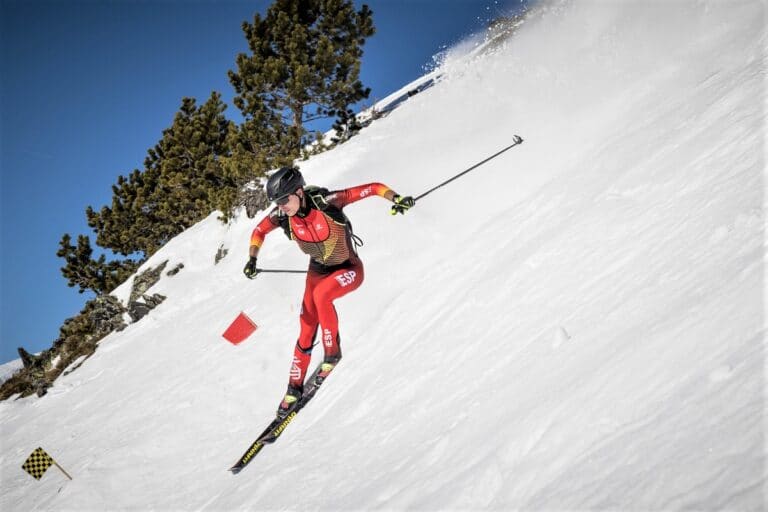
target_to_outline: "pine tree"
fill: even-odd
[[[220,189],[216,197],[216,208],[223,213],[223,220],[228,220],[234,209],[239,206],[244,206],[246,202],[256,200],[256,209],[262,209],[266,207],[268,202],[262,188],[248,186],[254,179],[264,175],[266,171],[272,168],[291,163],[293,159],[280,155],[278,150],[266,142],[271,135],[268,131],[255,128],[255,122],[251,120],[239,126],[231,125],[227,138],[227,144],[230,149],[229,155],[220,158],[223,175],[233,186]],[[257,140],[254,134],[262,132],[262,137]]]
[[[97,213],[90,206],[85,210],[89,225],[96,231],[98,245],[125,256],[141,253],[147,258],[171,239],[212,212],[228,192],[237,187],[235,181],[227,175],[221,163],[229,155],[228,138],[234,126],[222,115],[227,106],[222,101],[219,93],[214,92],[204,105],[197,107],[195,98],[184,98],[172,126],[163,131],[161,140],[148,152],[143,171],[135,170],[127,177],[121,176],[113,187],[112,205],[103,207]]]
[[[337,121],[334,123],[333,127],[336,133],[332,140],[335,143],[344,142],[350,138],[363,128],[363,126],[357,118],[352,109],[348,109],[339,112]]]
[[[103,206],[98,213],[89,206],[85,209],[88,225],[97,233],[96,244],[125,256],[141,252],[146,257],[152,254],[161,247],[163,237],[156,234],[156,230],[160,225],[160,220],[155,213],[156,209],[151,196],[159,181],[159,169],[149,169],[142,171],[136,169],[127,176],[119,176],[116,184],[112,186],[113,194],[111,207]]]
[[[366,38],[374,34],[371,10],[365,4],[356,12],[352,0],[276,0],[268,9],[264,18],[256,13],[253,23],[243,22],[243,28],[251,53],[237,55],[238,72],[230,71],[229,76],[237,94],[234,101],[245,117],[242,140],[255,140],[271,149],[271,154],[292,158],[299,156],[302,148],[309,141],[305,124],[316,119],[339,116],[342,123],[348,115],[349,106],[369,96],[370,89],[364,87],[359,79],[360,63]]]
[[[89,237],[83,235],[79,235],[77,246],[71,245],[71,238],[70,234],[64,234],[62,238],[57,256],[64,258],[66,263],[61,269],[63,276],[68,279],[68,285],[72,287],[79,286],[79,294],[89,290],[99,295],[110,292],[137,270],[139,263],[130,259],[118,260],[106,262],[106,257],[102,254],[96,261],[92,257],[92,250]]]
[[[176,116],[172,127],[164,131],[162,140],[151,150],[145,164],[146,169],[159,169],[158,185],[150,196],[152,204],[156,207],[156,215],[164,226],[158,230],[164,242],[211,213],[216,208],[217,198],[224,190],[235,188],[235,182],[226,175],[221,165],[221,158],[229,155],[228,138],[232,123],[226,120],[223,113],[226,108],[218,93],[213,93],[205,104],[197,109],[194,99],[184,98],[180,111]]]

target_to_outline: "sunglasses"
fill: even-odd
[[[279,207],[288,203],[292,194],[288,194],[286,195],[275,199],[275,202]]]

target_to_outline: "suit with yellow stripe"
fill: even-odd
[[[276,207],[254,228],[251,238],[251,255],[256,254],[262,245],[266,235],[280,226],[310,259],[300,317],[301,330],[294,353],[289,382],[291,386],[302,387],[308,368],[313,344],[318,328],[322,331],[322,340],[326,361],[337,362],[341,357],[338,328],[338,317],[333,301],[355,290],[362,284],[364,277],[363,265],[355,249],[351,225],[343,211],[345,206],[369,197],[377,196],[392,200],[397,195],[388,187],[380,183],[371,183],[341,190],[331,191],[307,187],[298,214],[288,217]]]

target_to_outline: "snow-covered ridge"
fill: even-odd
[[[21,359],[16,359],[0,365],[0,384],[7,380],[15,373],[23,367]]]
[[[149,290],[169,297],[144,320],[102,340],[99,350],[80,369],[60,379],[46,397],[0,403],[2,434],[0,505],[1,510],[286,510],[659,510],[698,509],[759,510],[764,508],[765,468],[764,176],[766,24],[763,4],[694,0],[674,2],[558,2],[493,51],[443,65],[441,80],[341,146],[301,164],[309,182],[335,188],[380,180],[401,193],[415,195],[508,145],[513,133],[523,135],[525,143],[425,199],[404,217],[392,217],[385,201],[372,197],[346,209],[364,245],[365,284],[338,302],[345,359],[282,437],[235,478],[226,471],[270,419],[286,385],[304,282],[300,276],[262,275],[250,282],[241,274],[254,221],[241,215],[224,227],[213,215],[171,241],[147,265],[184,263],[184,270]],[[307,259],[278,230],[267,238],[258,261],[262,267],[305,268]],[[38,483],[19,469],[35,447],[42,446],[75,478],[70,482],[53,470]],[[245,343],[234,347],[219,336],[241,310],[260,326]],[[214,255],[223,244],[230,254],[215,266]]]

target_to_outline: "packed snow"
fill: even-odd
[[[763,2],[702,0],[646,1],[556,3],[526,21],[512,38],[486,52],[450,52],[439,70],[440,79],[342,146],[300,164],[309,182],[335,189],[380,180],[401,194],[417,195],[510,144],[515,133],[526,142],[423,199],[404,217],[392,217],[386,201],[373,197],[345,209],[364,242],[365,284],[338,302],[344,360],[279,440],[235,477],[227,471],[271,419],[284,390],[296,338],[303,277],[264,273],[252,282],[242,276],[250,233],[258,220],[239,215],[227,226],[212,215],[171,241],[143,266],[184,263],[184,270],[149,290],[169,298],[142,320],[102,340],[96,354],[55,384],[47,396],[0,402],[2,433],[0,510],[580,510],[764,509],[767,478],[765,464],[765,119],[766,11]],[[306,269],[306,258],[279,230],[268,236],[258,262],[264,268]],[[39,483],[20,469],[25,458],[41,445],[74,479],[51,467]],[[234,347],[220,335],[242,310],[260,326],[248,340]],[[216,266],[213,258],[222,243],[230,254]],[[124,301],[131,282],[114,291]]]

